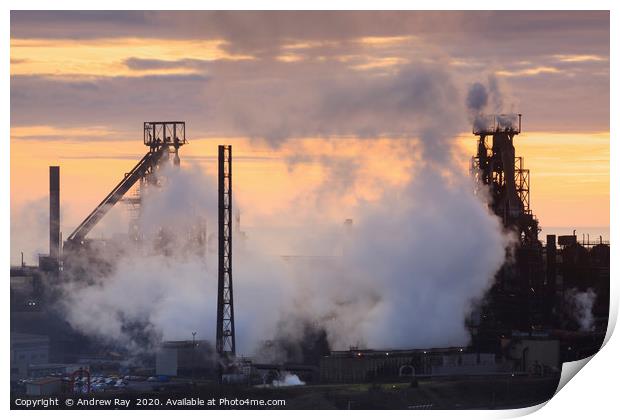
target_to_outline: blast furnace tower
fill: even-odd
[[[506,261],[496,276],[495,282],[485,299],[485,307],[482,312],[481,330],[496,336],[515,330],[528,331],[542,327],[549,321],[551,306],[548,299],[549,293],[545,278],[542,243],[538,240],[539,224],[530,207],[530,183],[529,170],[523,168],[523,158],[515,156],[514,138],[521,132],[521,114],[495,115],[479,116],[475,122],[473,132],[477,137],[477,153],[472,159],[471,171],[477,181],[476,185],[479,193],[484,189],[489,196],[489,207],[502,222],[505,231],[513,233],[517,240],[516,246],[508,248]]]
[[[521,114],[493,115],[479,117],[476,121],[473,132],[478,138],[477,155],[472,158],[472,171],[477,180],[477,185],[486,185],[491,195],[490,204],[493,211],[503,222],[504,227],[517,233],[522,245],[537,243],[539,230],[538,221],[534,216],[530,208],[529,170],[523,168],[523,157],[515,157],[514,137],[521,132]]]

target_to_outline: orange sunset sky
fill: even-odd
[[[453,141],[456,161],[465,174],[476,144],[464,99],[469,86],[478,81],[488,86],[490,96],[487,112],[523,112],[523,131],[515,140],[517,155],[525,157],[525,166],[531,170],[531,206],[543,227],[609,227],[609,14],[605,12],[388,12],[272,13],[250,12],[11,12],[11,195],[12,225],[34,205],[46,210],[49,165],[61,165],[62,230],[66,236],[146,152],[141,136],[143,120],[186,120],[188,145],[181,149],[182,165],[200,165],[207,174],[215,174],[216,144],[234,144],[235,196],[246,226],[257,225],[290,208],[294,201],[313,191],[335,173],[326,168],[326,159],[346,174],[353,164],[356,180],[345,187],[339,206],[326,208],[326,218],[344,219],[356,202],[375,199],[385,187],[402,184],[409,178],[417,155],[402,152],[404,145],[423,137],[427,126]]]

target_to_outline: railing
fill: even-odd
[[[175,147],[186,144],[185,131],[185,122],[181,121],[166,121],[164,122],[144,122],[144,144],[152,148],[163,144],[174,145]]]
[[[476,117],[474,121],[473,132],[474,135],[491,134],[498,132],[508,132],[516,134],[521,133],[521,114],[494,114],[490,115],[480,115]]]
[[[588,238],[586,235],[586,238],[581,237],[581,240],[577,239],[574,243],[582,246],[586,248],[590,248],[600,244],[610,246],[610,240],[603,240],[599,237],[600,238]],[[540,241],[543,246],[546,246],[547,241],[541,236]],[[555,235],[557,240],[557,237],[563,235]],[[571,235],[566,235],[569,236]]]

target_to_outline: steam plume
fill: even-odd
[[[340,349],[353,345],[397,348],[466,345],[469,338],[463,322],[472,302],[482,297],[497,269],[502,265],[507,240],[496,217],[490,214],[486,204],[473,195],[472,181],[460,170],[455,139],[463,121],[458,92],[448,75],[438,69],[409,69],[398,74],[393,80],[376,80],[364,87],[348,85],[345,81],[311,103],[299,104],[286,120],[286,125],[271,126],[272,118],[263,123],[257,114],[243,119],[249,137],[272,136],[276,145],[298,135],[336,135],[348,133],[364,138],[390,132],[374,130],[390,121],[394,136],[403,139],[412,158],[411,177],[403,186],[385,186],[377,201],[358,201],[353,210],[354,226],[347,239],[342,229],[342,219],[327,219],[318,224],[305,222],[286,232],[272,232],[268,237],[250,234],[246,240],[236,236],[234,268],[237,349],[242,354],[254,353],[265,341],[282,334],[294,341],[303,340],[301,326],[309,324],[325,332],[330,347]],[[115,256],[113,273],[89,285],[75,284],[65,287],[67,320],[77,329],[112,342],[139,345],[132,337],[130,325],[146,325],[153,341],[189,338],[192,331],[207,339],[214,337],[217,274],[215,248],[203,253],[192,252],[192,246],[185,246],[187,235],[182,234],[204,217],[207,228],[207,238],[216,231],[216,182],[194,169],[165,173],[168,180],[161,189],[153,190],[146,195],[141,222],[144,231],[164,242],[166,252],[147,246]],[[320,258],[283,258],[275,243],[307,243],[311,237],[323,246]],[[315,220],[337,213],[341,202],[333,199],[317,209]],[[468,102],[478,107],[487,104],[480,87]],[[358,182],[357,171],[341,188],[350,189]],[[313,192],[318,197],[332,186],[328,181]],[[336,173],[341,162],[322,159]],[[283,214],[295,214],[302,210],[293,204]],[[346,161],[346,166],[358,168],[357,163]],[[274,222],[283,215],[273,214]]]
[[[565,296],[565,301],[568,306],[570,317],[576,322],[579,327],[579,330],[584,331],[592,331],[594,324],[594,317],[592,311],[596,298],[596,293],[591,289],[582,292],[574,288],[566,291]]]
[[[283,377],[282,379],[277,379],[273,381],[273,386],[279,387],[290,386],[294,386],[305,385],[305,382],[301,381],[297,375],[289,373],[290,372],[284,372]]]

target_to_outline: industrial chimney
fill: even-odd
[[[60,166],[49,166],[49,185],[50,207],[50,219],[49,226],[50,240],[49,251],[50,257],[54,262],[58,262],[60,257],[60,182],[59,178]]]

